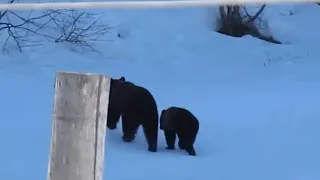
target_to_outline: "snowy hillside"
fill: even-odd
[[[149,153],[141,128],[135,142],[127,145],[121,141],[121,129],[107,132],[105,179],[116,180],[302,180],[320,180],[320,130],[320,53],[319,49],[320,35],[320,26],[316,18],[320,16],[320,6],[312,4],[296,4],[294,5],[267,5],[262,18],[268,21],[269,32],[285,44],[270,44],[252,37],[234,38],[214,32],[214,19],[211,8],[201,8],[101,10],[96,10],[105,14],[105,21],[114,27],[105,37],[108,41],[102,42],[97,47],[99,53],[76,49],[62,44],[44,42],[41,46],[27,47],[22,54],[14,50],[0,54],[0,80],[2,88],[0,90],[1,107],[0,112],[0,180],[41,180],[46,179],[51,130],[51,115],[53,100],[53,85],[55,72],[67,70],[105,74],[117,78],[124,75],[128,80],[145,87],[151,91],[157,100],[159,111],[170,106],[179,106],[187,108],[197,116],[200,122],[200,128],[195,147],[198,156],[192,157],[179,150],[167,151],[163,132],[159,130],[158,153]],[[0,31],[1,38],[5,39],[7,35],[4,31]]]

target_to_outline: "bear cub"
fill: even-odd
[[[160,117],[160,129],[164,131],[164,134],[166,139],[167,145],[166,149],[172,150],[175,149],[175,143],[176,135],[177,135],[179,139],[179,143],[178,144],[180,149],[185,150],[188,154],[192,156],[196,156],[196,154],[195,150],[193,146],[194,145],[199,128],[199,122],[197,118],[189,111],[183,108],[177,107],[169,107],[168,109],[164,110],[162,110]]]
[[[153,152],[157,152],[158,126],[158,111],[156,102],[153,96],[147,89],[134,84],[128,81],[123,77],[119,79],[111,79],[109,102],[107,125],[108,129],[113,129],[117,128],[117,124],[121,115],[122,121],[122,129],[123,133],[122,140],[125,142],[132,142],[135,138],[135,136],[140,125],[142,125],[143,129],[148,145],[148,151]]]

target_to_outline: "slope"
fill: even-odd
[[[159,179],[222,179],[235,180],[239,179],[280,180],[308,180],[319,179],[320,145],[316,143],[320,136],[319,129],[320,82],[319,61],[320,54],[315,44],[320,40],[318,34],[320,26],[308,20],[319,15],[319,6],[308,4],[269,6],[264,16],[269,22],[270,31],[278,38],[287,43],[283,45],[269,44],[248,36],[238,39],[224,36],[213,32],[212,17],[208,18],[208,8],[153,9],[127,10],[111,10],[105,11],[107,21],[113,24],[116,28],[109,36],[111,41],[100,46],[101,54],[86,52],[73,52],[59,44],[46,44],[43,48],[33,47],[23,54],[13,53],[1,55],[0,80],[3,86],[0,90],[1,101],[0,120],[0,139],[1,145],[0,178],[14,180],[27,179],[38,180],[46,178],[51,126],[51,114],[54,73],[62,70],[101,73],[115,77],[124,75],[129,80],[146,87],[153,93],[158,103],[159,110],[173,105],[189,108],[200,120],[200,130],[196,144],[198,157],[190,157],[179,151],[170,152],[164,149],[165,145],[163,134],[159,131],[159,152],[155,154],[146,152],[146,144],[141,131],[133,144],[122,143],[120,139],[121,130],[109,131],[107,135],[105,179],[122,180]],[[298,13],[286,16],[290,10]],[[123,38],[116,38],[119,32]]]

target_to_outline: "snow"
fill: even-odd
[[[163,133],[159,130],[158,153],[149,153],[141,129],[134,143],[128,144],[121,142],[121,128],[107,132],[104,179],[121,180],[162,180],[166,179],[183,180],[213,179],[220,180],[313,180],[320,179],[320,146],[319,142],[320,134],[320,70],[320,52],[318,48],[320,25],[311,21],[320,15],[319,6],[312,4],[293,4],[291,5],[268,5],[263,15],[267,31],[286,44],[280,45],[270,44],[249,36],[238,38],[229,37],[213,32],[214,26],[212,15],[214,8],[141,9],[96,10],[105,13],[108,22],[114,26],[112,33],[108,34],[109,41],[97,46],[101,54],[81,50],[75,51],[61,44],[47,43],[40,47],[30,47],[22,53],[12,51],[0,54],[0,81],[2,85],[0,92],[0,139],[1,145],[0,178],[10,180],[38,180],[46,178],[48,164],[51,130],[51,115],[53,100],[53,85],[55,72],[67,70],[82,72],[100,73],[117,78],[124,76],[130,81],[148,88],[157,100],[159,111],[170,106],[180,106],[188,109],[197,116],[200,122],[200,129],[195,146],[198,156],[192,157],[179,150],[167,151]],[[117,33],[121,33],[122,38],[117,38]]]

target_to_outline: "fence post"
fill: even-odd
[[[83,74],[68,72],[59,72],[56,74],[54,98],[52,134],[50,155],[47,180],[102,180],[104,161],[104,153],[107,115],[110,85],[110,78],[101,75],[87,74]]]

